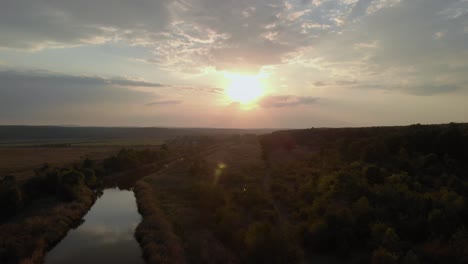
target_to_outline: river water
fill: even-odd
[[[71,264],[85,263],[89,264],[96,263],[136,263],[134,264],[144,263],[141,250],[134,236],[135,229],[142,219],[137,210],[136,202],[133,191],[114,189],[107,189],[103,191],[103,195],[99,198],[84,218],[84,223],[74,230],[70,230],[66,237],[54,248],[48,252],[45,261],[46,264],[66,263]]]

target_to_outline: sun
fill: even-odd
[[[225,90],[227,96],[234,102],[238,102],[242,104],[249,104],[253,102],[263,95],[264,91],[261,83],[258,76],[253,76],[234,74],[228,74],[224,75],[229,79],[229,84]]]

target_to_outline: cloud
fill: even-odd
[[[190,91],[200,92],[216,94],[220,94],[224,93],[224,89],[216,87],[198,86],[170,86],[177,89],[178,89]]]
[[[118,37],[124,37],[128,35],[137,34],[141,36],[161,31],[170,21],[170,14],[167,6],[170,1],[162,0],[141,0],[137,3],[125,1],[101,0],[68,1],[54,0],[7,0],[2,2],[2,7],[0,11],[0,35],[7,36],[0,39],[0,46],[11,48],[36,49],[102,43]]]
[[[402,90],[408,93],[415,95],[429,96],[434,95],[451,93],[461,89],[461,87],[460,86],[452,85],[433,85],[429,84],[431,85],[421,85],[406,87],[402,87]]]
[[[323,86],[327,86],[328,84],[325,82],[319,81],[317,81],[313,83],[315,87],[316,86],[319,87]]]
[[[13,86],[19,84],[23,85],[28,84],[32,86],[41,86],[54,85],[58,84],[62,85],[97,86],[111,86],[134,87],[162,87],[169,86],[162,84],[130,79],[121,77],[113,78],[106,78],[98,76],[74,75],[61,74],[44,71],[26,71],[4,70],[0,72],[0,79],[3,81],[2,85],[6,87]]]
[[[110,79],[105,79],[101,78],[103,81],[108,83],[112,85],[125,86],[147,87],[166,87],[170,85],[166,85],[158,83],[154,83],[142,81],[127,79],[120,78]],[[98,78],[99,80],[99,76],[94,78]]]
[[[338,80],[334,83],[336,83],[336,85],[344,86],[348,85],[352,85],[357,83],[356,80]]]
[[[274,95],[272,96],[267,96],[263,98],[259,101],[259,105],[264,108],[273,108],[292,107],[302,105],[311,105],[317,103],[318,99],[320,98],[304,96],[282,95]]]
[[[282,56],[295,50],[295,46],[283,41],[280,26],[281,19],[279,15],[288,15],[282,13],[286,8],[283,1],[277,0],[238,1],[200,0],[193,1],[178,1],[172,6],[171,10],[178,22],[170,24],[164,40],[153,43],[156,61],[166,67],[174,67],[184,71],[202,68],[204,66],[213,66],[220,70],[224,70],[254,72],[264,65],[281,63]],[[280,39],[274,39],[266,36],[276,36]]]
[[[125,107],[129,105],[137,105],[151,98],[157,97],[153,92],[136,90],[135,87],[145,86],[146,87],[160,87],[161,84],[126,79],[121,77],[117,78],[106,78],[95,76],[78,76],[36,71],[10,71],[0,71],[0,120],[11,120],[24,118],[33,119],[39,116],[55,115],[66,112],[72,109],[101,108],[103,112],[106,107],[111,114],[115,107]],[[90,118],[83,114],[82,118]]]
[[[180,104],[183,102],[180,100],[159,100],[161,101],[156,101],[145,104],[146,106],[150,106],[165,105],[175,105]]]
[[[436,94],[430,89],[455,90],[446,87],[462,87],[468,80],[466,75],[468,50],[468,1],[456,0],[323,0],[249,0],[239,1],[217,0],[140,0],[137,4],[123,1],[103,0],[66,1],[52,0],[7,0],[0,10],[0,34],[5,37],[0,39],[0,47],[35,50],[56,47],[70,47],[80,45],[94,45],[106,42],[141,46],[151,54],[139,59],[163,70],[197,74],[209,67],[222,70],[254,73],[266,65],[278,65],[286,67],[296,65],[315,69],[320,72],[320,82],[315,75],[304,76],[304,82],[314,83],[318,86],[345,86],[338,80],[352,80],[369,85],[399,89],[403,86],[426,87],[428,94]],[[424,85],[428,83],[435,83],[434,87]],[[120,80],[111,80],[117,85]]]
[[[367,12],[367,10],[371,4],[373,0],[358,0],[352,9],[350,14],[348,18],[349,20],[353,20],[363,15]]]
[[[108,42],[124,42],[128,44],[144,46],[152,51],[155,57],[146,59],[165,68],[194,72],[205,66],[213,66],[219,69],[255,72],[262,66],[283,63],[286,56],[312,44],[318,34],[327,28],[333,31],[336,25],[336,21],[345,16],[354,5],[335,0],[322,3],[316,1],[310,6],[301,2],[277,0],[253,0],[239,1],[217,0],[142,0],[136,3],[108,0],[61,1],[57,0],[23,0],[13,1],[7,0],[0,11],[0,34],[9,37],[0,39],[0,47],[36,50],[58,47],[71,47],[79,45],[93,45]],[[321,28],[307,28],[302,25],[319,23]]]
[[[440,1],[436,0],[376,0],[372,1],[360,0],[354,6],[349,15],[355,20],[344,24],[336,32],[330,31],[320,37],[313,47],[303,52],[298,60],[305,66],[315,68],[322,76],[328,76],[328,78],[321,78],[322,82],[353,88],[362,86],[380,88],[387,90],[394,90],[417,95],[434,95],[461,90],[468,81],[468,76],[462,72],[468,70],[468,62],[464,59],[468,54],[468,2],[455,0]],[[338,80],[352,80],[356,83],[345,83]],[[310,79],[312,83],[318,80]]]
[[[150,106],[167,106],[172,105],[177,106],[178,111],[192,106],[191,104],[183,105],[183,96],[190,96],[191,102],[196,98],[196,103],[205,106],[205,100],[210,100],[209,96],[216,96],[221,88],[170,85],[127,78],[121,76],[110,78],[98,76],[74,75],[63,74],[45,71],[28,71],[0,70],[0,124],[16,123],[41,124],[48,122],[57,122],[61,124],[124,124],[138,120],[143,120],[151,125],[151,119],[155,122],[163,120],[172,122],[169,117],[177,117],[178,113],[168,107],[157,108],[159,112],[154,112]],[[180,92],[176,101],[174,95],[174,89]]]

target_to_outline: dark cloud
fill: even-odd
[[[318,86],[319,87],[323,86],[327,86],[328,84],[324,82],[320,81],[316,81],[315,83],[314,81],[314,86]]]
[[[259,105],[262,107],[267,108],[271,108],[292,107],[302,105],[311,105],[317,103],[318,99],[320,98],[304,96],[281,95],[275,95],[277,96],[268,96],[263,98],[259,101]]]
[[[353,85],[357,83],[357,81],[355,80],[339,80],[335,82],[338,85],[346,86],[347,85]]]
[[[133,90],[129,88],[144,86],[159,87],[161,84],[156,84],[120,78],[116,79],[108,79],[100,77],[63,75],[46,72],[39,72],[31,71],[27,72],[11,71],[0,71],[0,120],[7,118],[22,117],[33,117],[42,112],[55,112],[59,113],[68,109],[78,108],[95,107],[99,107],[99,105],[116,105],[139,104],[155,96],[153,93]]]
[[[73,1],[51,0],[6,0],[1,3],[0,14],[0,35],[9,37],[0,37],[0,47],[35,49],[46,47],[78,45],[102,42],[107,38],[112,38],[118,35],[123,35],[137,32],[141,35],[161,31],[170,21],[169,11],[167,7],[169,0],[140,0],[136,1],[92,0]]]
[[[415,86],[403,87],[402,88],[403,91],[411,94],[423,96],[427,96],[443,94],[451,93],[461,89],[461,87],[460,86],[452,85],[419,85]]]
[[[114,79],[104,79],[105,82],[106,80],[109,84],[123,86],[127,86],[146,87],[167,87],[170,85],[166,85],[158,83],[154,83],[142,81],[126,79],[121,79],[118,78]]]
[[[8,86],[9,85],[14,85],[19,83],[23,85],[28,84],[32,86],[45,86],[59,84],[63,85],[94,86],[115,86],[138,87],[161,87],[168,86],[162,84],[122,78],[105,78],[97,76],[85,76],[73,75],[59,74],[43,71],[22,71],[6,70],[4,71],[0,71],[0,80],[2,80],[2,85]]]
[[[388,91],[395,90],[408,94],[422,96],[432,96],[436,95],[453,93],[462,89],[463,89],[463,86],[457,85],[448,85],[450,84],[444,85],[427,84],[419,85],[421,84],[405,85],[393,85],[395,86],[378,84],[366,83],[356,83],[348,87],[357,89],[380,90],[384,90]]]
[[[147,106],[166,105],[177,105],[182,103],[182,101],[180,100],[159,100],[161,101],[156,101],[145,104]]]

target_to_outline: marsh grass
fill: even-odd
[[[136,185],[134,189],[139,211],[143,218],[142,222],[140,223],[135,232],[135,237],[142,247],[144,258],[149,264],[156,263],[160,264],[169,263],[186,263],[184,255],[184,250],[180,238],[173,232],[173,228],[170,222],[165,218],[164,214],[156,204],[155,195],[150,185],[144,181],[139,181]]]
[[[95,193],[89,189],[84,189],[80,196],[75,200],[71,202],[55,201],[39,201],[32,205],[28,212],[0,225],[0,263],[42,263],[46,252],[58,243],[61,239],[65,237],[69,230],[79,225],[83,217],[92,206],[96,198]],[[32,209],[38,207],[42,209]]]

